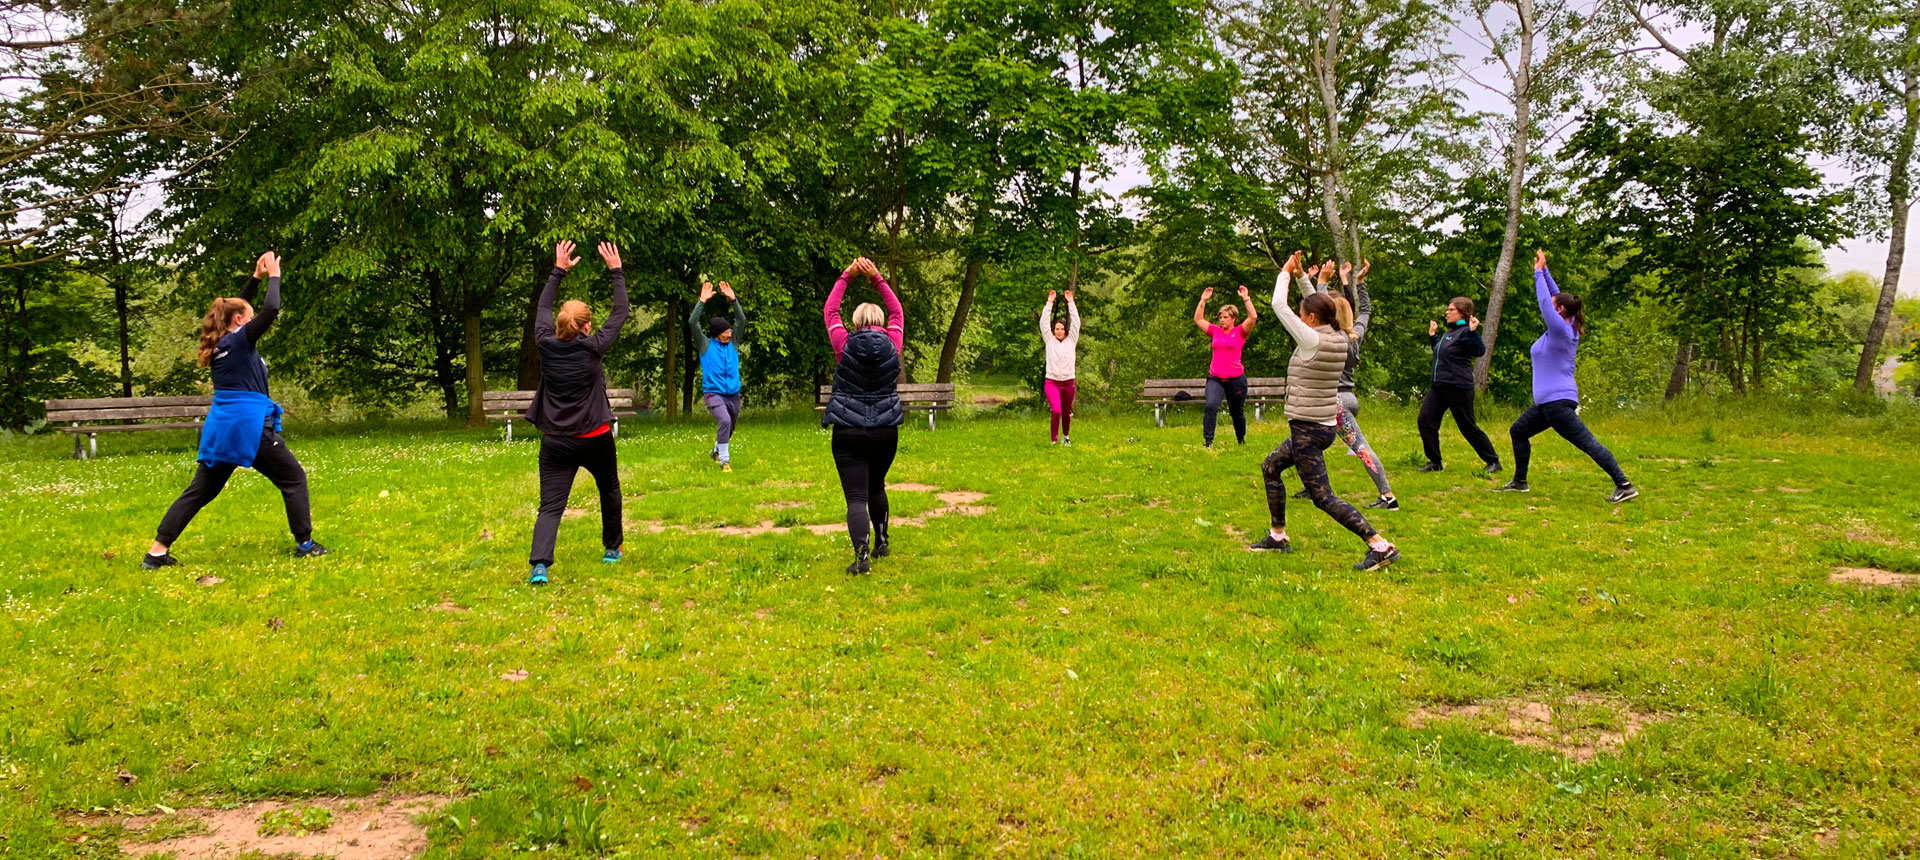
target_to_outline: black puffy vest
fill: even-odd
[[[901,366],[899,354],[885,332],[877,329],[864,329],[850,334],[835,372],[832,394],[822,415],[822,426],[869,428],[898,426],[904,423],[904,411],[897,394]]]

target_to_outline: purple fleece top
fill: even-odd
[[[1536,404],[1562,400],[1579,401],[1575,372],[1579,337],[1570,323],[1560,316],[1553,303],[1553,297],[1560,292],[1549,272],[1544,269],[1535,271],[1536,298],[1547,331],[1535,341],[1530,350],[1533,369],[1533,398]]]

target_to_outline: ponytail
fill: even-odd
[[[1344,296],[1338,295],[1332,295],[1332,300],[1335,306],[1336,326],[1339,330],[1351,337],[1354,330],[1354,314],[1352,306]]]
[[[1584,337],[1585,327],[1583,309],[1583,300],[1576,294],[1562,292],[1555,295],[1553,302],[1556,310],[1565,311],[1564,315],[1578,337]]]
[[[251,312],[251,305],[243,299],[226,297],[215,298],[200,325],[198,359],[199,366],[206,367],[210,365],[219,340],[232,329],[234,319],[243,312]]]

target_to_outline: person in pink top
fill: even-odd
[[[1245,444],[1246,428],[1244,405],[1247,394],[1247,383],[1242,358],[1242,349],[1258,317],[1247,287],[1241,284],[1237,292],[1245,308],[1245,320],[1239,321],[1239,310],[1230,304],[1220,307],[1215,322],[1207,321],[1206,308],[1214,292],[1212,288],[1205,289],[1194,314],[1194,324],[1211,339],[1211,358],[1206,385],[1206,403],[1203,424],[1204,441],[1207,448],[1212,448],[1218,414],[1222,401],[1226,401],[1239,444]]]
[[[899,426],[904,422],[904,410],[896,391],[901,377],[901,353],[904,343],[904,312],[898,297],[870,259],[858,258],[837,279],[826,301],[822,314],[836,360],[832,392],[821,418],[822,427],[832,427],[831,451],[846,502],[846,520],[855,560],[845,569],[848,574],[868,574],[871,560],[890,555],[885,478],[897,454]],[[870,303],[860,304],[851,315],[851,331],[839,310],[850,278],[863,275],[871,281],[887,307],[884,318],[880,307]],[[868,548],[869,531],[874,539]]]

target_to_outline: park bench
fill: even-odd
[[[58,431],[74,435],[74,459],[91,459],[97,455],[97,435],[101,433],[163,430],[200,429],[211,405],[212,396],[176,396],[171,397],[94,398],[49,400],[44,402],[47,424],[67,424]],[[109,424],[98,424],[92,422],[117,422]]]
[[[506,441],[513,441],[514,420],[522,418],[536,395],[536,391],[530,390],[513,391],[487,391],[483,393],[483,408],[489,421],[506,421]],[[636,415],[634,389],[610,389],[606,392],[613,412],[612,433],[617,439],[620,418]]]
[[[1153,406],[1157,425],[1164,428],[1166,412],[1170,407],[1185,404],[1205,406],[1206,378],[1193,379],[1150,379],[1143,382],[1140,398],[1136,402]],[[1254,408],[1256,420],[1264,420],[1264,408],[1268,405],[1277,405],[1285,402],[1285,377],[1251,378],[1247,379],[1248,386],[1246,403]]]
[[[897,386],[897,394],[907,411],[919,410],[927,412],[929,430],[936,429],[936,414],[953,408],[956,387],[951,383],[902,383]],[[832,387],[829,383],[818,386],[815,411],[823,411],[831,397]]]

